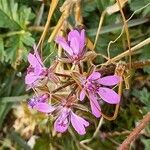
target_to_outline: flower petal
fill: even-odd
[[[37,59],[33,54],[29,53],[28,58],[28,60],[31,66],[32,65],[34,67],[38,66],[42,66],[41,65]]]
[[[77,55],[81,52],[79,51],[80,49],[79,45],[80,43],[79,39],[75,37],[72,37],[71,41],[70,42],[70,46],[72,49],[74,54]]]
[[[68,128],[69,124],[69,122],[68,118],[69,114],[66,110],[63,110],[60,115],[56,120],[54,124],[54,128],[57,132],[61,132],[61,133],[65,132]]]
[[[113,76],[107,76],[99,79],[98,82],[103,85],[107,86],[111,86],[115,85],[119,83],[121,79],[122,78],[116,75],[111,75]]]
[[[84,89],[82,89],[82,91],[80,93],[80,101],[82,101],[85,97],[86,94]]]
[[[41,59],[37,50],[36,48],[34,51],[34,53],[39,63],[43,66],[44,66],[44,65]]]
[[[72,125],[74,128],[78,133],[78,134],[83,135],[86,133],[85,128],[85,127],[89,126],[89,122],[88,122],[81,117],[76,115],[75,113],[71,112],[71,121]]]
[[[65,39],[66,38],[61,37],[57,37],[55,41],[57,43],[71,56],[73,55],[73,51],[72,50],[69,46]]]
[[[25,77],[25,84],[31,84],[35,82],[35,81],[40,77],[33,74],[27,74]]]
[[[90,93],[89,96],[90,103],[92,112],[93,115],[98,118],[101,116],[101,109],[99,104],[97,100],[97,97],[93,94]]]
[[[83,49],[85,45],[85,31],[86,30],[82,29],[80,35],[80,50],[84,50]]]
[[[78,31],[77,30],[73,30],[69,32],[68,37],[68,41],[71,41],[73,37],[74,38],[80,39],[80,35]]]
[[[54,111],[56,109],[54,107],[49,104],[41,102],[39,102],[33,107],[36,109],[41,112],[46,113],[50,113]]]
[[[100,78],[101,74],[98,72],[94,72],[87,78],[90,80],[96,80]]]
[[[114,91],[111,89],[102,87],[100,88],[99,89],[98,93],[101,98],[108,103],[112,104],[116,104],[120,102],[120,96]]]

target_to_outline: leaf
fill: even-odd
[[[21,138],[21,136],[16,132],[12,131],[9,136],[11,140],[17,143],[21,148],[22,149],[27,150],[31,150],[31,149],[27,144],[25,140]]]
[[[31,46],[32,47],[34,45],[35,41],[32,37],[31,34],[32,33],[27,32],[21,36],[21,41],[27,46]]]
[[[15,68],[22,63],[22,60],[25,60],[26,61],[27,54],[27,50],[26,46],[33,46],[34,42],[34,39],[32,38],[30,33],[26,32],[26,33],[19,35],[14,36],[9,39],[8,45],[5,46],[7,46],[6,51],[7,56],[6,61],[12,63],[10,64],[14,67],[12,68]]]
[[[85,17],[89,16],[91,12],[92,12],[96,9],[96,5],[94,1],[84,1],[82,6],[83,6],[81,10],[82,10],[83,16],[84,17]]]
[[[140,62],[142,60],[149,60],[150,58],[150,53],[149,46],[146,46],[141,49],[142,51],[142,52],[139,58]],[[145,67],[143,68],[144,72],[145,72],[149,74],[150,72],[150,67]]]
[[[137,90],[133,90],[132,95],[133,95],[139,99],[140,101],[146,105],[146,107],[150,107],[150,93],[147,88],[143,88],[141,91]]]
[[[150,3],[150,1],[148,0],[141,0],[143,1],[135,0],[130,0],[130,3],[129,4],[132,11],[135,11],[145,6]],[[138,14],[142,12],[143,16],[145,16],[149,14],[150,12],[150,5],[144,9],[141,10],[137,12]]]
[[[4,39],[0,38],[0,61],[3,62],[5,58],[6,54],[5,55],[4,46],[3,40]]]
[[[1,104],[0,107],[0,129],[1,129],[3,122],[6,116],[10,110],[11,108],[11,104]]]
[[[18,9],[18,4],[13,1],[15,0],[0,0],[0,27],[5,28],[9,28],[11,30],[25,29],[27,24],[29,23],[28,21],[29,19],[30,14],[31,16],[31,9],[24,6],[20,7],[20,9]]]
[[[104,33],[114,32],[116,30],[121,30],[123,26],[123,24],[122,23],[118,23],[116,24],[112,24],[104,26],[101,28],[100,34],[106,34]],[[145,19],[140,18],[142,19],[134,19],[129,21],[128,23],[128,27],[133,27],[138,25],[143,24],[150,21],[148,20],[150,19],[144,18]],[[97,29],[89,29],[88,31],[87,29],[87,34],[90,36],[95,36],[97,32]]]
[[[144,150],[149,150],[150,148],[150,139],[143,139],[141,140],[144,145],[145,149],[144,147]]]
[[[25,100],[30,97],[27,95],[21,95],[23,96],[18,96],[4,97],[0,98],[0,103],[7,103],[14,102],[12,103],[16,102],[20,102]]]
[[[43,136],[40,138],[36,140],[36,143],[33,149],[34,150],[50,150],[50,140],[48,135],[44,135],[46,136]]]

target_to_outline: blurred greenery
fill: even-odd
[[[36,125],[33,133],[29,130],[29,136],[25,136],[19,131],[15,131],[14,126],[17,116],[15,116],[13,111],[23,105],[25,100],[30,96],[30,92],[28,96],[24,84],[24,77],[26,73],[27,61],[27,55],[32,48],[33,45],[38,42],[42,31],[32,30],[37,24],[42,27],[45,25],[49,7],[50,0],[43,0],[45,3],[44,8],[42,1],[38,0],[0,0],[0,77],[0,149],[5,150],[19,150],[23,149],[28,150],[33,149],[27,144],[33,136],[37,136],[32,143],[34,150],[47,150],[51,149],[70,150],[74,150],[79,149],[80,145],[77,141],[86,139],[92,137],[95,130],[95,126],[98,124],[98,120],[91,118],[92,125],[87,131],[87,135],[80,137],[74,133],[74,138],[71,133],[66,133],[63,135],[59,135],[57,139],[55,135],[53,140],[49,131],[50,126],[42,130]],[[126,135],[121,133],[124,131],[131,131],[142,117],[145,114],[150,111],[150,67],[145,67],[141,69],[135,70],[135,74],[132,80],[132,85],[130,90],[124,90],[121,103],[121,108],[119,112],[118,117],[115,121],[110,122],[105,120],[97,136],[89,143],[87,145],[96,150],[117,149],[118,145],[126,138]],[[87,31],[88,36],[93,42],[96,35],[100,17],[102,12],[110,5],[114,4],[115,0],[84,0],[82,3],[82,8],[83,22]],[[107,47],[109,42],[116,39],[121,32],[122,26],[121,16],[120,13],[116,13],[105,17],[103,25],[98,42],[96,46],[96,52],[107,55]],[[131,45],[133,46],[150,36],[149,20],[150,22],[150,5],[140,11],[138,11],[128,23],[131,41]],[[129,0],[128,4],[123,8],[126,18],[129,18],[133,12],[150,3],[150,0],[145,0],[141,1],[137,0]],[[131,149],[146,150],[150,150],[150,128],[148,127],[139,138],[141,144],[135,142]],[[126,50],[128,48],[125,34],[115,43],[110,46],[110,53],[111,57],[115,56]],[[45,63],[49,64],[56,58],[55,43],[47,43],[48,36],[44,42],[43,55],[44,59],[51,53],[50,59]],[[137,55],[132,57],[132,61],[137,60],[145,60],[150,59],[150,53],[149,46],[145,46],[138,51]],[[52,17],[51,26],[56,25],[60,16],[59,7],[63,4],[64,0],[60,0],[57,9]],[[100,63],[104,62],[104,59],[98,57],[95,63]],[[108,136],[115,132],[119,132],[119,136]],[[145,131],[149,129],[149,134]],[[38,16],[41,12],[42,17]],[[27,127],[24,123],[23,128]],[[127,61],[126,57],[123,61]],[[71,15],[70,21],[73,17]],[[29,123],[28,126],[32,126]]]

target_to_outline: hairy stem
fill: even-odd
[[[131,143],[132,142],[138,137],[141,131],[145,128],[148,123],[150,123],[150,112],[148,112],[141,121],[137,127],[133,129],[133,130],[130,134],[119,147],[118,150],[127,150],[129,147]]]

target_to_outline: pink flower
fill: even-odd
[[[25,82],[27,85],[27,89],[29,89],[33,87],[36,87],[42,85],[47,82],[48,78],[51,82],[57,83],[59,80],[59,78],[55,75],[54,71],[57,66],[58,62],[59,61],[54,61],[52,65],[47,69],[44,65],[39,55],[37,50],[36,49],[35,47],[34,50],[34,54],[30,53],[29,52],[28,58],[28,62],[29,60],[30,65],[27,69],[27,74],[25,78]]]
[[[61,133],[65,132],[68,128],[70,123],[71,121],[71,123],[74,128],[78,133],[78,134],[83,135],[86,133],[85,128],[85,127],[89,126],[89,122],[86,121],[86,120],[79,116],[74,113],[71,109],[71,107],[73,104],[71,100],[73,100],[72,96],[68,101],[67,101],[63,99],[61,103],[58,103],[54,106],[50,105],[48,102],[48,98],[49,98],[48,94],[44,94],[37,97],[33,97],[33,98],[29,100],[28,105],[32,108],[44,113],[51,113],[55,111],[55,116],[57,113],[57,119],[56,119],[54,124],[54,128],[57,132],[61,132]]]
[[[67,107],[63,107],[60,111],[60,113],[54,124],[54,128],[57,132],[61,132],[61,133],[65,132],[68,128],[70,123],[70,121],[73,127],[77,132],[78,134],[83,135],[86,133],[85,127],[88,127],[89,126],[89,122],[86,121],[86,120],[79,116],[74,113],[71,109]]]
[[[71,61],[76,62],[77,62],[82,59],[83,56],[85,52],[84,48],[85,46],[85,31],[83,28],[81,31],[75,30],[73,30],[69,32],[67,42],[66,39],[63,37],[57,37],[56,39],[56,43],[57,43],[65,50],[66,54]]]
[[[41,112],[46,113],[50,113],[54,111],[55,109],[55,107],[54,107],[49,104],[48,105],[48,100],[49,96],[46,94],[44,94],[39,96],[33,97],[33,98],[29,100],[28,105],[34,109],[35,109]]]
[[[35,50],[34,54],[29,53],[28,58],[28,62],[29,60],[30,65],[27,70],[27,74],[25,78],[25,82],[28,86],[29,89],[33,87],[38,85],[38,82],[47,76],[47,69],[44,65],[43,62],[42,62],[37,50]]]
[[[100,117],[101,113],[99,112],[101,111],[100,106],[97,100],[98,98],[99,97],[105,101],[106,102],[110,104],[116,104],[120,102],[120,96],[114,91],[110,88],[104,86],[113,86],[119,83],[120,81],[120,77],[116,75],[107,76],[105,77],[101,77],[101,74],[98,72],[93,72],[87,79],[83,79],[82,83],[83,87],[83,88],[80,94],[80,98],[81,102],[85,97],[87,91],[90,102],[92,112],[96,117]]]

